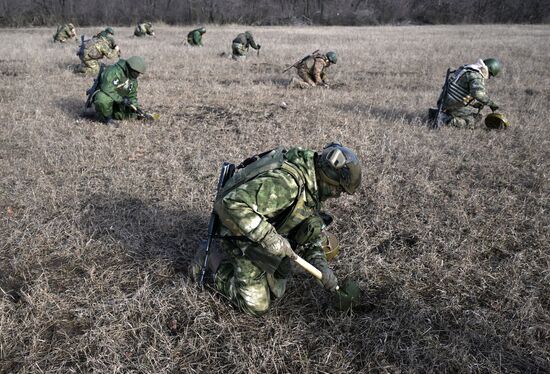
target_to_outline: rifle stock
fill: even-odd
[[[449,80],[449,76],[451,72],[450,68],[447,69],[444,85],[438,105],[438,108],[437,115],[434,122],[432,127],[435,129],[439,129],[441,127],[443,120],[442,121],[443,109],[444,102],[445,100],[447,95]]]

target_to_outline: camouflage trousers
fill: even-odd
[[[451,117],[450,120],[447,124],[454,127],[461,128],[472,129],[478,126],[483,116],[476,111],[475,111],[467,107],[460,107],[458,108],[450,108],[445,110],[445,113]]]
[[[303,80],[298,78],[294,77],[289,83],[287,87],[290,88],[297,88],[306,89],[314,86]]]
[[[99,72],[100,68],[100,65],[99,60],[93,59],[81,59],[81,63],[75,68],[75,72],[87,75],[93,76],[97,76]]]
[[[241,61],[246,59],[246,55],[248,51],[246,47],[241,43],[232,43],[232,58],[235,60],[239,60]]]
[[[137,114],[129,108],[125,107],[122,103],[118,103],[114,102],[112,98],[108,95],[102,92],[103,91],[98,91],[94,96],[93,101],[96,112],[100,120],[104,120],[107,118],[112,118],[117,120],[132,119],[137,118]]]
[[[224,243],[224,252],[228,255],[228,259],[221,264],[216,273],[214,283],[216,290],[225,296],[235,305],[244,312],[256,316],[261,316],[267,312],[271,304],[272,299],[282,297],[286,289],[287,279],[290,272],[290,259],[286,258],[280,268],[288,269],[284,271],[278,269],[274,274],[270,274],[262,270],[252,261],[242,255],[242,251],[237,247]]]

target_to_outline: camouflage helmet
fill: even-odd
[[[114,31],[112,27],[108,27],[105,29],[105,33],[109,34],[114,35]]]
[[[483,59],[484,64],[488,67],[489,75],[490,76],[497,76],[500,71],[502,67],[502,66],[501,62],[497,59],[493,58],[489,58],[484,60]]]
[[[337,143],[331,143],[326,146],[318,157],[317,163],[321,181],[333,186],[341,186],[347,194],[354,194],[361,182],[361,168],[360,163],[356,155],[352,150]]]
[[[129,67],[129,68],[142,74],[146,72],[146,65],[144,59],[140,56],[131,56],[133,57],[129,57],[126,61]]]
[[[68,23],[67,25],[70,29],[74,29],[75,27],[72,23]]]
[[[332,64],[336,64],[337,62],[337,55],[335,52],[331,51],[330,51],[326,53],[327,60],[328,59]]]
[[[207,32],[206,31],[205,27],[201,27],[198,29],[199,33],[203,34]]]

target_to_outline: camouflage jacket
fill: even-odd
[[[57,29],[56,33],[53,37],[54,41],[64,42],[68,39],[75,38],[76,36],[76,32],[73,26],[72,28],[67,24],[63,24],[65,25],[60,25]]]
[[[189,44],[195,46],[202,46],[202,33],[199,31],[202,29],[197,29],[190,31],[187,36],[188,45]]]
[[[137,36],[154,35],[154,32],[152,24],[153,23],[147,22],[143,23],[141,23],[137,25],[134,31],[134,35]]]
[[[466,69],[462,67],[452,73],[449,77],[447,88],[447,94],[444,100],[444,109],[452,109],[462,107],[467,105],[474,100],[476,100],[485,105],[492,105],[494,103],[489,97],[486,91],[485,84],[485,79],[481,72],[471,69]]]
[[[248,257],[264,270],[269,269],[269,262],[278,264],[279,259],[273,258],[259,245],[267,234],[274,231],[287,238],[297,253],[303,255],[305,259],[319,266],[327,263],[319,234],[325,225],[320,217],[320,203],[316,180],[313,151],[295,148],[286,151],[282,165],[263,172],[224,193],[215,203],[215,209],[222,223],[219,235],[233,237],[244,255]],[[239,173],[255,165],[252,164]],[[231,184],[231,178],[226,184]]]
[[[318,85],[326,83],[328,79],[326,70],[329,64],[327,59],[325,55],[321,54],[316,54],[308,57],[303,60],[296,66],[298,73],[298,75],[308,83],[312,85]]]
[[[110,97],[115,103],[122,103],[124,97],[128,97],[133,105],[139,108],[137,97],[138,81],[129,77],[129,67],[124,59],[120,59],[116,64],[106,67],[102,73],[99,80],[98,89]]]
[[[118,56],[118,50],[114,44],[114,40],[108,36],[104,38],[93,38],[92,40],[84,42],[81,46],[80,50],[79,55],[83,61],[90,60],[98,60],[104,57],[110,59],[114,58]]]
[[[237,35],[237,36],[233,41],[232,43],[237,43],[242,44],[247,50],[250,46],[251,47],[256,50],[259,49],[258,45],[256,44],[252,35],[250,33],[247,37],[246,33],[241,33]]]

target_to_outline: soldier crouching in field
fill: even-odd
[[[292,87],[306,88],[318,86],[328,87],[328,83],[327,68],[332,64],[336,64],[337,60],[337,56],[335,52],[330,51],[325,54],[320,53],[317,51],[300,60],[287,69],[294,67],[297,69],[297,73],[300,79],[294,77],[289,84],[289,87],[294,88]]]
[[[361,184],[361,169],[359,161],[353,151],[336,143],[330,143],[319,153],[309,149],[293,148],[287,150],[279,148],[243,161],[234,175],[230,177],[219,191],[214,207],[220,223],[215,232],[215,237],[220,239],[221,249],[214,246],[207,262],[208,271],[207,280],[213,283],[214,287],[242,310],[252,315],[259,316],[267,312],[273,298],[279,298],[284,294],[291,269],[291,258],[295,258],[295,253],[302,256],[322,273],[321,281],[324,287],[332,292],[338,289],[337,278],[328,265],[325,249],[337,247],[335,238],[324,231],[331,218],[321,211],[321,203],[330,198],[338,198],[342,192],[354,194]],[[191,265],[191,276],[196,280],[200,280],[201,268],[205,261],[205,250],[199,249]]]
[[[454,71],[448,72],[448,76],[437,103],[439,109],[430,109],[429,115],[431,121],[435,122],[435,127],[439,127],[442,125],[448,125],[460,128],[474,128],[481,121],[482,115],[478,112],[485,106],[489,106],[492,111],[496,111],[499,107],[494,101],[490,99],[486,91],[485,84],[486,80],[498,75],[502,66],[499,60],[492,58],[483,60],[479,59],[475,64],[464,65]]]
[[[109,59],[112,59],[116,57],[120,57],[120,49],[111,35],[107,35],[105,36],[97,36],[88,40],[82,40],[81,45],[77,54],[80,59],[80,64],[75,68],[75,72],[87,75],[91,75],[93,76],[97,75],[100,69],[100,60],[105,57]]]
[[[142,57],[138,56],[132,56],[126,60],[120,59],[116,64],[106,67],[100,74],[94,83],[94,86],[88,92],[88,98],[86,106],[94,104],[95,110],[99,119],[108,124],[116,127],[114,120],[121,120],[139,117],[142,112],[139,105],[137,97],[138,83],[137,78],[146,71],[146,65]]]
[[[136,25],[134,32],[135,37],[141,37],[149,35],[151,36],[155,36],[153,26],[151,22],[143,22],[145,23],[140,23]]]
[[[54,42],[58,42],[63,43],[67,41],[67,40],[74,39],[76,42],[76,31],[74,26],[71,22],[67,24],[59,25],[53,38]]]
[[[256,43],[251,32],[247,30],[245,33],[241,33],[237,35],[237,37],[233,40],[232,45],[232,59],[239,61],[245,61],[250,47],[257,50],[259,54],[259,52],[261,45]]]

